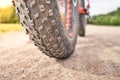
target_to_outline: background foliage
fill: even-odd
[[[87,19],[88,23],[90,24],[103,25],[112,25],[119,26],[120,24],[120,9],[119,7],[116,11],[110,12],[111,13],[101,15],[93,16]]]
[[[111,13],[101,15],[93,16],[87,19],[87,20],[89,24],[104,25],[120,25],[120,9],[119,7],[116,11],[110,12]],[[20,20],[19,19],[17,15],[16,16],[15,8],[12,6],[8,6],[4,8],[0,8],[0,23],[19,23]]]
[[[0,35],[1,33],[5,33],[5,32],[11,32],[11,31],[22,31],[24,29],[22,27],[20,24],[17,24],[17,23],[19,23],[19,19],[18,16],[16,14],[15,8],[13,6],[7,6],[8,7],[0,8]],[[16,24],[15,24],[16,23]]]
[[[4,8],[0,8],[0,23],[19,23],[19,19],[15,12],[15,10],[13,6],[8,6]]]

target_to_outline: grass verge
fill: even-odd
[[[0,24],[0,34],[8,32],[21,31],[23,30],[23,27],[19,24]]]

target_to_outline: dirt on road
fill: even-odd
[[[120,27],[101,27],[89,25],[88,27],[87,25],[87,32],[86,37],[78,37],[78,41],[77,42],[75,51],[71,57],[65,60],[57,60],[53,58],[50,58],[45,55],[39,51],[37,47],[35,47],[31,41],[30,42],[27,35],[22,32],[16,32],[8,33],[0,35],[0,80],[120,80]]]

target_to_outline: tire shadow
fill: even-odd
[[[100,58],[99,54],[104,55],[104,52],[101,50],[104,50],[105,47],[102,47],[105,45],[100,45],[96,42],[92,42],[94,43],[90,42],[93,40],[91,38],[88,42],[87,38],[89,37],[90,38],[93,36],[87,36],[85,39],[81,40],[81,44],[79,44],[81,45],[77,44],[75,51],[71,57],[65,60],[60,60],[58,61],[59,63],[60,64],[66,68],[77,71],[85,72],[96,75],[102,75],[109,76],[120,77],[120,62],[118,63],[115,62],[111,60],[104,60]],[[95,38],[94,39],[95,41]],[[96,39],[97,41],[97,38]]]

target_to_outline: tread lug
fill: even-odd
[[[36,4],[35,0],[33,0],[30,4],[30,6],[31,8],[36,5]]]
[[[46,3],[49,4],[52,2],[50,0],[46,0]]]
[[[45,9],[44,5],[40,5],[39,7],[41,12],[44,12],[45,10]]]

